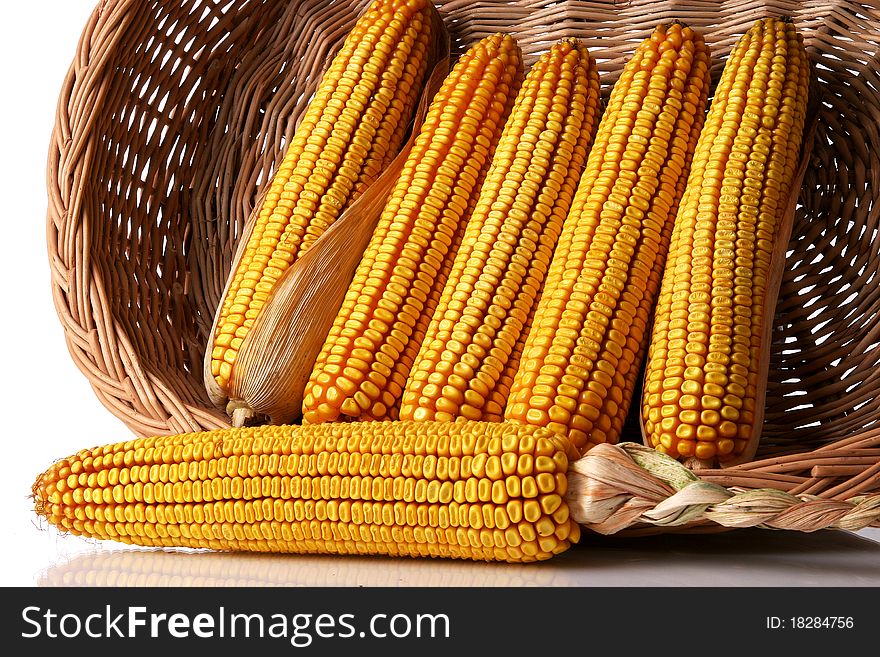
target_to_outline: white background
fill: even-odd
[[[0,586],[25,586],[111,580],[125,570],[146,573],[143,583],[235,583],[492,585],[565,584],[587,585],[768,584],[880,584],[880,530],[868,530],[856,536],[833,532],[810,536],[754,531],[716,537],[637,539],[632,542],[596,541],[535,567],[417,561],[284,556],[255,561],[251,556],[132,553],[112,544],[99,544],[61,534],[39,522],[31,510],[30,488],[36,476],[54,461],[82,448],[128,438],[130,431],[100,404],[67,352],[63,333],[52,303],[45,236],[46,196],[46,161],[58,94],[81,32],[94,5],[93,0],[6,3],[4,37],[0,41],[0,199],[2,203],[0,323],[0,380],[2,384],[2,453],[5,457],[0,470],[0,509],[4,536],[0,542]]]
[[[79,36],[95,4],[94,0],[51,0],[47,2],[16,2],[5,5],[4,35],[0,42],[0,129],[3,135],[0,150],[0,209],[3,217],[0,238],[0,278],[4,283],[2,319],[2,396],[5,408],[0,431],[6,456],[0,478],[0,503],[5,521],[0,583],[7,585],[32,585],[40,571],[64,555],[90,547],[81,540],[63,537],[39,523],[31,508],[30,489],[35,477],[55,460],[89,446],[111,442],[130,435],[125,425],[101,405],[70,356],[51,296],[45,225],[47,203],[46,180],[47,157],[59,91],[75,53]]]

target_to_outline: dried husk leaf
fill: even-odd
[[[275,285],[260,314],[241,344],[227,388],[222,390],[211,373],[211,350],[205,354],[204,371],[205,386],[213,403],[227,412],[234,426],[242,426],[250,422],[285,424],[296,422],[300,418],[303,394],[311,371],[386,202],[400,174],[433,98],[450,70],[450,41],[448,32],[436,8],[433,12],[434,42],[429,56],[428,75],[415,111],[409,136],[390,165],[284,273]],[[246,241],[242,239],[237,249],[222,299],[226,295]],[[257,203],[242,234],[247,236],[251,231],[261,203]],[[220,313],[218,308],[210,335],[215,332]]]

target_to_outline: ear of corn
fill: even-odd
[[[676,23],[657,27],[649,38],[641,43],[614,86],[556,250],[511,389],[504,416],[508,421],[546,426],[568,437],[582,454],[599,442],[617,443],[629,406],[644,350],[650,312],[658,290],[673,218],[685,184],[692,155],[703,120],[709,85],[709,53],[702,37],[690,28]]]
[[[643,398],[642,419],[648,443],[669,455],[725,464],[751,457],[757,444],[763,407],[761,361],[769,347],[768,325],[772,320],[771,258],[787,201],[791,193],[803,136],[809,84],[809,64],[802,40],[790,20],[766,19],[758,21],[737,44],[725,66],[696,151],[693,168],[675,224],[650,343]]]
[[[565,440],[543,429],[495,423],[365,422],[293,426],[262,426],[141,439],[84,450],[51,466],[33,485],[36,512],[65,533],[144,546],[268,552],[367,554],[445,557],[480,560],[529,561],[547,559],[579,540],[579,526],[571,520],[565,498],[569,457],[575,456]]]
[[[527,328],[599,120],[599,81],[594,62],[584,46],[572,38],[553,45],[530,69],[506,125],[454,261],[453,267],[405,386],[400,412],[401,420],[451,420],[460,416],[471,420],[500,420],[518,357],[517,344]]]
[[[215,403],[224,404],[238,353],[277,284],[288,269],[383,170],[396,155],[419,94],[426,69],[432,37],[432,5],[426,0],[375,0],[360,17],[326,71],[284,156],[277,168],[258,215],[244,240],[222,300],[207,355],[206,385]]]
[[[309,424],[341,418],[380,419],[395,418],[404,382],[446,279],[466,221],[470,215],[503,126],[522,79],[522,62],[519,47],[511,36],[496,34],[477,42],[457,62],[434,99],[396,185],[391,194],[311,374],[303,399],[303,419]]]

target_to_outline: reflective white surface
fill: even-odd
[[[235,587],[239,586],[444,587],[554,587],[701,586],[724,587],[749,586],[880,586],[880,543],[870,537],[880,538],[880,529],[861,534],[827,531],[809,534],[755,530],[739,530],[715,535],[669,535],[634,538],[587,536],[580,544],[547,562],[532,564],[475,563],[446,560],[296,555],[223,554],[206,552],[123,549],[87,551],[56,562],[37,575],[35,584],[42,587],[87,586],[202,586]]]

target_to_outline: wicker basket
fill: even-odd
[[[103,404],[138,435],[156,435],[228,425],[209,402],[202,383],[203,353],[239,233],[324,67],[367,0],[157,0],[102,0],[87,24],[61,93],[49,157],[48,243],[54,298],[71,354]],[[758,16],[792,15],[804,35],[824,92],[811,160],[802,187],[777,311],[762,443],[754,462],[725,469],[681,472],[682,467],[647,463],[636,432],[623,437],[633,443],[594,450],[583,461],[581,484],[597,504],[584,510],[584,524],[601,532],[700,531],[752,525],[810,531],[826,527],[880,526],[880,131],[880,4],[875,1],[710,1],[450,0],[436,2],[458,51],[496,30],[514,33],[526,53],[526,66],[561,36],[580,36],[598,59],[606,94],[632,49],[657,23],[678,18],[702,30],[712,49],[716,77],[733,43]]]

